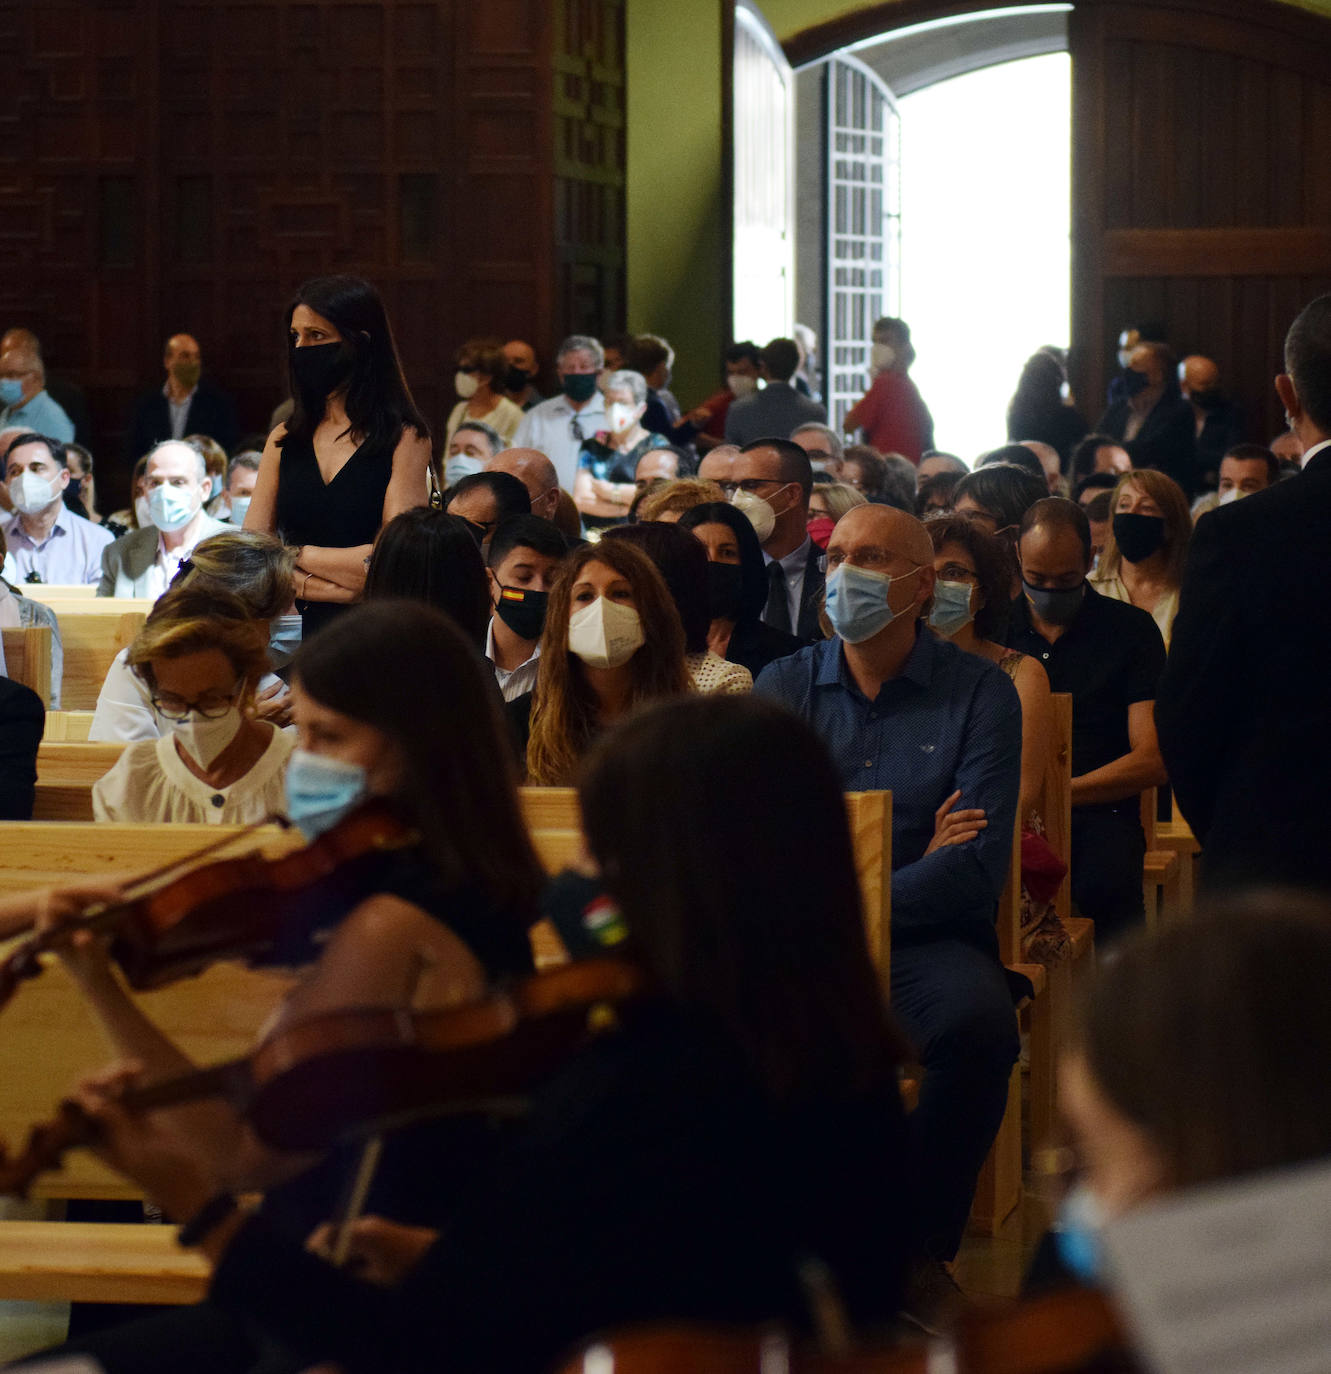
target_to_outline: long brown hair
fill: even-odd
[[[1155,937],[1140,936],[1124,944],[1113,961],[1103,965],[1085,1019],[1081,1049],[1093,1079],[1116,1109],[1143,1129],[1164,1157],[1173,1186],[1184,1187],[1331,1155],[1331,1097],[1325,1089],[1325,1068],[1331,1046],[1331,902],[1313,894],[1273,891],[1239,896]]]
[[[539,674],[533,700],[527,758],[528,781],[538,785],[570,785],[582,758],[599,728],[598,700],[577,657],[569,652],[568,640],[572,590],[586,565],[597,562],[611,568],[629,582],[646,640],[629,661],[632,677],[631,705],[688,692],[690,681],[684,659],[684,635],[678,612],[660,575],[644,552],[624,541],[604,541],[580,549],[568,560],[551,592],[541,646]]]
[[[1178,588],[1181,584],[1192,532],[1192,520],[1186,496],[1179,485],[1165,473],[1152,469],[1140,469],[1124,473],[1114,488],[1110,503],[1110,528],[1099,562],[1094,581],[1119,576],[1122,555],[1112,532],[1112,519],[1117,510],[1119,498],[1126,485],[1134,485],[1155,502],[1165,520],[1166,540],[1165,547],[1168,553],[1167,579],[1171,587]]]

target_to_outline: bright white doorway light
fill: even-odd
[[[1025,359],[1043,344],[1067,345],[1070,331],[1070,258],[1071,64],[1067,53],[1054,53],[991,67],[924,88],[898,101],[902,125],[902,314],[911,327],[917,358],[911,374],[935,417],[935,446],[972,461],[981,453],[1006,441],[1005,412]],[[1094,398],[1080,398],[1084,415],[1093,425],[1100,412]]]

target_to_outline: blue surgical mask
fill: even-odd
[[[450,457],[446,460],[444,470],[445,487],[451,487],[464,477],[482,472],[485,468],[482,460],[471,456],[458,454]]]
[[[916,575],[919,568],[896,578],[844,563],[827,578],[825,609],[836,633],[845,643],[858,644],[872,638],[893,621],[897,615],[887,603],[892,582]]]
[[[1037,615],[1051,625],[1066,626],[1074,620],[1083,603],[1085,591],[1085,582],[1069,589],[1053,589],[1035,588],[1023,580],[1024,593]]]
[[[7,407],[16,405],[22,399],[23,385],[21,380],[13,378],[0,378],[0,403]]]
[[[210,490],[209,499],[210,501],[219,496],[223,488],[223,483],[221,474],[213,474],[210,479]]]
[[[274,671],[279,670],[290,663],[302,641],[303,621],[299,613],[275,617],[270,623],[269,662]]]
[[[971,608],[972,585],[965,582],[939,580],[935,583],[933,608],[929,620],[931,627],[944,637],[951,637],[973,619]]]
[[[230,500],[230,519],[232,524],[238,528],[243,527],[252,500],[251,496],[232,496]]]
[[[148,502],[151,521],[160,531],[173,532],[182,529],[191,521],[200,508],[195,499],[197,492],[193,493],[165,484],[153,488],[149,493]]]
[[[1105,1220],[1102,1208],[1089,1188],[1082,1184],[1074,1188],[1064,1200],[1052,1229],[1059,1258],[1068,1270],[1085,1284],[1093,1286],[1103,1283],[1105,1260],[1103,1236]]]
[[[367,773],[363,767],[297,748],[290,755],[285,778],[288,817],[301,831],[307,841],[311,841],[336,825],[365,798],[368,787]]]

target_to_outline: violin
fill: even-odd
[[[127,1091],[119,1100],[129,1111],[142,1112],[216,1097],[231,1103],[266,1145],[287,1152],[322,1151],[335,1144],[391,1130],[424,1117],[454,1114],[516,1115],[522,1112],[533,1088],[590,1038],[616,1027],[621,1010],[643,994],[646,979],[636,965],[610,958],[577,963],[528,978],[509,990],[460,1008],[427,1012],[362,1007],[312,1016],[275,1032],[249,1056]],[[58,1167],[67,1150],[97,1144],[99,1125],[74,1102],[62,1102],[53,1121],[33,1128],[23,1152],[11,1158],[0,1149],[0,1194],[24,1195],[36,1176]]]
[[[40,956],[69,943],[80,932],[110,935],[109,952],[135,990],[154,988],[198,972],[222,958],[255,959],[272,949],[279,935],[316,928],[363,897],[365,882],[386,852],[412,847],[420,837],[383,802],[371,800],[302,848],[270,859],[254,851],[196,866],[163,882],[157,880],[219,847],[217,843],[134,882],[132,894],[27,939],[0,962],[0,1007],[5,1006],[23,981],[37,976],[43,968]]]

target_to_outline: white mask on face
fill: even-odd
[[[150,511],[148,497],[141,495],[135,499],[134,506],[135,515],[139,528],[149,528],[153,523]]]
[[[626,663],[645,642],[640,616],[635,608],[600,597],[571,614],[569,625],[569,651],[592,668],[616,668]]]
[[[167,483],[151,489],[148,498],[150,523],[165,532],[177,531],[187,526],[201,508],[197,490],[179,489]]]
[[[29,470],[23,472],[9,484],[10,495],[15,505],[22,513],[32,515],[46,509],[57,499],[59,494],[54,483]]]
[[[744,513],[752,524],[760,543],[765,543],[770,537],[776,524],[776,514],[769,502],[763,498],[742,489],[736,489],[731,498],[731,504]]]
[[[743,374],[730,374],[727,378],[727,385],[733,396],[737,399],[754,394],[758,388],[758,382],[756,378]]]
[[[241,728],[243,720],[239,707],[233,704],[223,716],[215,719],[206,719],[193,712],[182,721],[168,721],[171,730],[182,747],[200,766],[207,768],[227,748]]]
[[[293,658],[302,641],[303,621],[299,613],[277,616],[270,623],[269,656],[270,667],[276,671],[286,666]]]
[[[243,527],[252,500],[252,496],[232,496],[229,501],[230,507],[230,519],[232,524],[239,528]]]
[[[465,454],[457,454],[449,457],[446,461],[444,471],[445,485],[450,488],[464,477],[478,473],[484,470],[484,464],[482,460]]]
[[[607,412],[609,425],[612,432],[621,433],[627,430],[635,421],[637,407],[616,402],[610,405]]]
[[[882,343],[874,343],[871,350],[871,368],[877,372],[886,371],[894,365],[896,360],[896,350],[890,345]]]
[[[458,371],[454,379],[455,391],[460,398],[467,400],[474,396],[479,388],[479,384],[474,374]]]
[[[1218,505],[1227,505],[1249,494],[1236,487],[1228,490],[1220,494],[1218,500]]]

